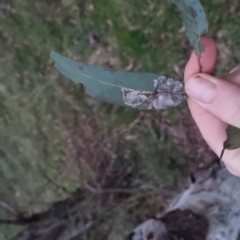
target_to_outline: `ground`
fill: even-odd
[[[74,191],[84,190],[77,217],[85,224],[93,220],[93,225],[84,232],[83,239],[119,239],[137,224],[164,208],[168,201],[181,186],[185,177],[197,167],[201,167],[213,159],[214,155],[207,147],[192,119],[186,104],[162,112],[141,112],[127,108],[121,108],[100,102],[85,95],[82,87],[73,83],[59,74],[53,66],[53,61],[48,57],[51,50],[81,61],[113,68],[137,71],[150,71],[182,79],[184,67],[191,52],[191,48],[185,34],[180,17],[175,7],[166,0],[140,0],[136,1],[120,0],[41,0],[2,0],[0,4],[0,133],[0,180],[2,184],[0,194],[0,218],[14,218],[16,214],[22,213],[27,216],[47,210],[54,203],[67,199]],[[209,25],[208,35],[216,39],[219,52],[216,73],[221,76],[240,62],[240,32],[239,28],[240,0],[203,0],[202,3],[207,14]],[[2,227],[0,234],[0,240],[9,239],[23,228],[10,225]]]

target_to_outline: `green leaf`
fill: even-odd
[[[119,105],[126,105],[140,109],[153,109],[157,110],[166,108],[176,106],[186,99],[188,97],[183,90],[183,84],[176,80],[153,73],[147,73],[129,72],[110,69],[98,66],[89,65],[79,62],[73,60],[63,56],[55,52],[51,52],[50,56],[55,62],[55,66],[62,74],[76,83],[81,83],[84,85],[86,93],[107,102]]]
[[[175,4],[180,12],[182,17],[184,26],[185,26],[186,30],[187,37],[188,37],[191,44],[195,50],[198,55],[200,55],[204,50],[204,48],[201,41],[201,35],[207,31],[208,29],[208,23],[207,21],[205,12],[199,0],[168,0],[171,2]]]
[[[233,126],[229,125],[226,130],[227,135],[227,139],[224,141],[223,145],[223,149],[221,154],[220,159],[222,159],[225,149],[232,150],[239,148],[240,148],[240,129]]]

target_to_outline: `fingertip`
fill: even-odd
[[[200,63],[202,72],[205,73],[211,74],[214,70],[216,62],[217,54],[216,42],[211,38],[205,37],[203,37],[202,40],[203,45],[205,49],[205,51],[201,54],[200,59]]]
[[[191,75],[199,73],[199,72],[211,74],[214,70],[216,62],[217,52],[216,45],[215,41],[211,38],[205,37],[202,38],[202,43],[205,49],[203,53],[199,57],[193,52],[186,66],[184,76],[184,80],[188,79]]]
[[[195,74],[200,72],[200,69],[199,60],[196,54],[194,53],[196,52],[192,52],[192,53],[189,60],[186,65],[184,73],[184,81],[185,81],[191,76]]]

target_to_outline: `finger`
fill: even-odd
[[[239,176],[240,176],[240,149],[235,149],[237,150],[230,150],[232,151],[225,150],[224,157],[224,161],[226,165],[226,166],[232,174]],[[238,85],[240,85],[240,64],[233,69],[224,77],[225,80],[230,81]]]
[[[191,76],[186,82],[185,89],[188,95],[189,96],[202,107],[216,116],[223,121],[227,123],[236,127],[240,128],[240,87],[232,82],[224,80],[218,78],[207,74],[202,73],[195,75]]]
[[[231,70],[223,79],[228,80],[226,81],[230,81],[238,85],[240,85],[240,65],[238,65],[238,66]]]
[[[223,142],[227,139],[227,135],[225,130],[228,124],[225,123],[215,116],[200,106],[195,102],[193,101],[189,101],[189,107],[196,123],[197,124],[202,135],[205,140],[213,151],[220,157],[223,147]],[[237,150],[225,150],[222,160],[223,161],[225,165],[231,173],[237,176],[240,176],[240,149],[235,149]]]
[[[191,113],[203,136],[203,137],[213,150],[219,155],[220,155],[222,148],[218,154],[218,149],[215,149],[214,146],[215,139],[221,139],[222,143],[226,139],[226,135],[225,130],[221,130],[226,128],[226,124],[208,111],[200,106],[200,105],[193,100],[194,99],[189,98],[188,103]],[[199,73],[200,71],[211,74],[214,70],[216,61],[216,46],[215,42],[211,39],[207,38],[203,38],[202,40],[205,50],[205,51],[201,56],[201,63],[200,61],[201,67],[199,64],[199,59],[193,52],[186,66],[184,78],[187,83],[188,78],[195,74]],[[214,126],[215,128],[209,127]]]
[[[197,57],[195,53],[193,52],[191,55],[190,59],[187,64],[185,70],[184,74],[184,78],[185,80],[189,78],[192,75],[200,72],[207,73],[211,74],[214,70],[216,61],[216,55],[217,57],[216,51],[217,53],[216,46],[216,45],[213,39],[205,37],[203,39],[202,37],[202,42],[205,49],[205,50],[201,55],[200,57]]]
[[[203,137],[216,154],[220,156],[223,147],[223,143],[226,139],[226,130],[227,124],[204,108],[197,103],[197,102],[190,98],[188,101],[188,104],[193,117]],[[214,69],[215,64],[216,60],[216,47],[214,41],[204,40],[205,49],[204,58],[202,57],[203,60],[201,61],[202,67],[202,72],[211,73]],[[226,166],[232,174],[240,176],[240,158],[239,160],[240,153],[240,149],[235,150],[226,150],[222,159],[225,163]],[[185,81],[186,83],[189,77],[200,72],[200,67],[196,55],[192,54],[192,55],[186,67],[185,72]],[[237,76],[231,72],[228,76],[227,79],[236,83],[238,83],[238,76]]]

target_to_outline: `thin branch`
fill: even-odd
[[[84,233],[85,232],[91,227],[93,226],[94,222],[95,221],[91,221],[89,222],[83,226],[79,227],[79,228],[74,230],[71,235],[71,238],[73,238],[79,235],[80,234]]]
[[[18,225],[22,226],[28,224],[20,219],[11,219],[13,220],[9,219],[1,219],[0,217],[0,225],[6,224],[7,225]]]
[[[34,237],[34,239],[43,240],[58,240],[59,238],[62,234],[67,226],[65,222],[60,222],[49,226],[43,227],[45,226],[27,226],[20,232],[14,237],[8,240],[33,240]]]
[[[88,190],[92,193],[95,194],[117,194],[122,193],[129,194],[133,194],[137,192],[137,190],[133,189],[116,188],[110,189],[112,188],[106,189],[97,189],[88,184],[87,185],[86,183],[85,188]]]
[[[12,214],[16,216],[17,215],[18,215],[17,211],[5,202],[1,200],[0,201],[0,206]]]

